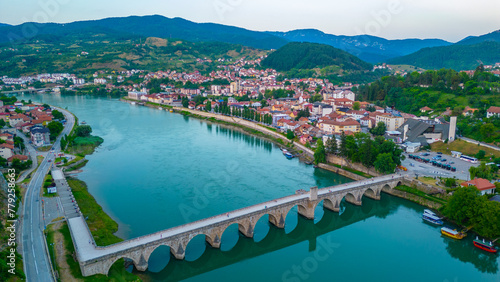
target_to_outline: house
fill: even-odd
[[[27,116],[23,114],[18,114],[10,117],[9,122],[9,123],[11,127],[15,127],[19,124],[23,124],[29,122],[30,120],[31,119]]]
[[[356,133],[361,131],[360,125],[361,124],[356,121],[351,119],[349,119],[345,121],[338,121],[328,120],[318,123],[318,127],[325,133],[329,135],[338,134],[349,131]]]
[[[430,111],[434,111],[432,109],[426,106],[422,108],[419,110],[423,113],[429,112]]]
[[[10,163],[11,164],[14,159],[18,159],[22,162],[26,162],[29,158],[28,156],[24,155],[15,155],[11,156],[11,157],[7,159],[8,163]]]
[[[495,188],[496,188],[494,184],[493,184],[487,180],[482,178],[477,178],[460,184],[464,187],[471,186],[475,186],[481,193],[481,195],[490,194],[494,194]]]
[[[307,142],[311,143],[313,139],[311,135],[307,134],[305,134],[300,137],[300,142],[305,145]]]
[[[386,129],[389,131],[394,131],[401,126],[404,122],[404,118],[392,115],[393,114],[384,114],[380,115],[376,115],[376,123],[382,122],[386,125]]]
[[[33,126],[30,130],[31,134],[31,140],[34,146],[41,146],[50,145],[50,132],[48,128],[38,125],[37,126]]]
[[[14,145],[9,144],[5,143],[1,144],[0,145],[0,157],[7,159],[13,156]]]
[[[500,117],[500,107],[491,106],[487,111],[487,118],[489,118],[493,116],[495,116]]]
[[[471,108],[468,106],[467,105],[464,109],[463,113],[461,113],[465,116],[472,116],[474,113],[475,112],[479,110],[480,109],[475,108]]]
[[[419,142],[423,146],[433,143],[437,141],[443,141],[450,138],[454,139],[453,132],[450,133],[450,124],[442,124],[431,121],[426,121],[411,119],[409,119],[397,129],[402,135],[402,142],[410,142],[415,143]]]

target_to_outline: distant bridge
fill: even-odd
[[[92,236],[85,221],[82,216],[68,219],[68,223],[82,273],[85,277],[96,274],[107,274],[110,268],[118,259],[125,258],[132,260],[136,269],[144,272],[148,267],[148,261],[151,254],[160,246],[169,246],[172,254],[177,259],[182,260],[185,256],[185,251],[190,240],[199,235],[205,235],[206,241],[214,248],[220,248],[222,235],[229,226],[237,224],[240,232],[247,237],[253,237],[255,226],[261,217],[269,214],[269,221],[278,228],[284,228],[286,216],[293,207],[297,206],[299,214],[308,219],[314,219],[315,208],[322,200],[324,208],[337,212],[340,208],[340,204],[343,199],[355,205],[361,205],[363,195],[379,201],[381,191],[389,191],[403,182],[405,177],[397,175],[390,175],[319,189],[313,186],[308,193],[298,194],[281,198],[190,223],[104,247],[96,247]]]
[[[54,88],[42,88],[38,89],[24,89],[8,91],[1,91],[0,93],[3,94],[18,94],[33,93],[44,92],[47,90],[51,90]]]

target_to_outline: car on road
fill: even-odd
[[[437,152],[438,155],[442,155],[442,152]]]
[[[439,161],[443,162],[446,162],[446,159],[442,159]]]
[[[454,162],[452,161],[450,162],[448,163],[450,164],[454,164]]]

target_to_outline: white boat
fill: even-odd
[[[437,218],[437,215],[435,213],[428,209],[424,209],[424,214],[433,215],[431,216],[436,216]]]
[[[136,105],[136,102],[131,102],[131,105]]]

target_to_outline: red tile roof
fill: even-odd
[[[480,178],[478,178],[465,182],[461,183],[461,186],[465,186],[463,187],[470,186],[474,186],[479,190],[484,191],[482,190],[487,190],[495,188],[495,185],[488,181],[488,180]]]

